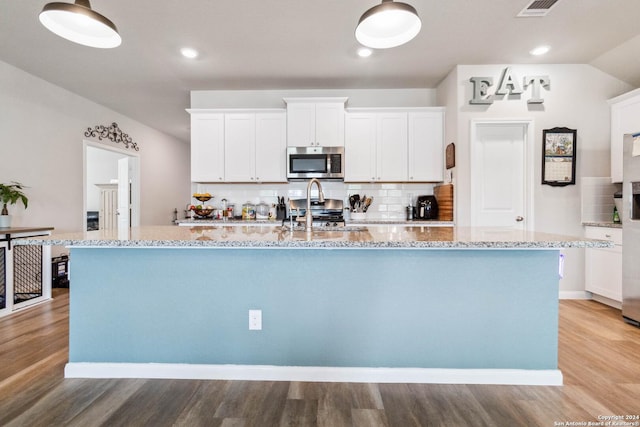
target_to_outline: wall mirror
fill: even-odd
[[[542,184],[557,186],[575,185],[576,153],[576,146],[577,130],[564,127],[557,127],[555,128],[543,130]]]

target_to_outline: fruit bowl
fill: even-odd
[[[213,196],[207,193],[203,194],[202,194],[197,193],[193,195],[194,198],[201,202],[205,202],[210,200]]]
[[[212,208],[194,208],[193,210],[196,216],[200,217],[201,218],[205,218],[210,217],[214,209]]]

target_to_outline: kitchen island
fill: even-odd
[[[557,366],[558,332],[558,287],[559,249],[573,247],[609,247],[609,242],[520,231],[450,227],[412,227],[398,226],[327,228],[310,232],[273,225],[250,226],[146,227],[110,233],[99,231],[21,240],[20,244],[64,245],[71,247],[70,351],[66,377],[108,377],[188,378],[323,381],[562,384],[562,376]],[[250,330],[249,310],[260,310],[260,330]]]

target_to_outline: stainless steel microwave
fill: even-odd
[[[291,180],[316,178],[342,180],[344,179],[344,147],[308,146],[310,147],[287,147],[287,179]]]

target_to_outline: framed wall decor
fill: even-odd
[[[542,179],[542,184],[553,186],[558,186],[575,185],[576,155],[577,130],[564,127],[557,127],[555,128],[543,130],[543,134]]]

